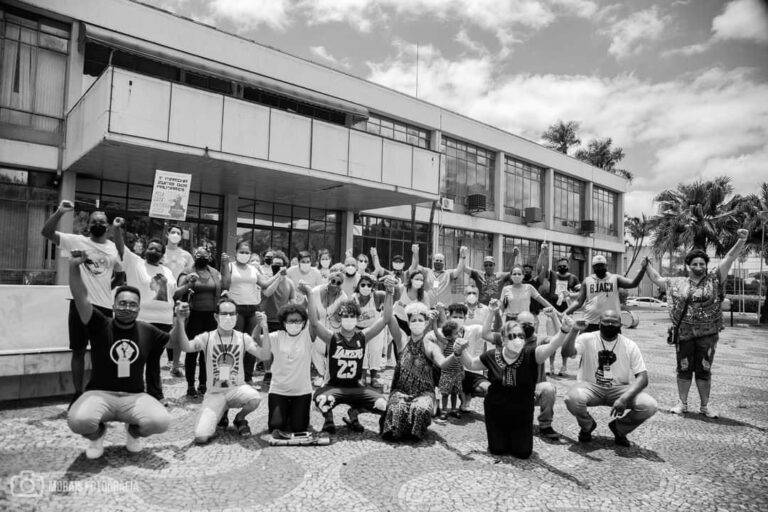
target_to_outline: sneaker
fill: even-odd
[[[251,430],[247,420],[243,419],[241,420],[234,420],[233,424],[236,428],[239,435],[242,437],[251,436]]]
[[[207,391],[207,387],[203,385],[200,385],[197,391],[199,395],[205,395],[205,394]]]
[[[141,438],[132,436],[130,432],[130,425],[125,423],[126,435],[126,449],[131,453],[137,453],[143,450],[143,443]]]
[[[707,406],[702,405],[700,408],[700,413],[708,418],[719,418],[719,414],[713,410],[709,409]]]
[[[191,398],[197,398],[197,392],[194,387],[188,387],[187,390],[186,395]]]
[[[383,388],[383,384],[377,377],[372,379],[371,380],[370,386],[373,388],[379,389]]]
[[[592,432],[596,429],[597,425],[596,421],[593,420],[592,426],[587,430],[582,430],[579,432],[578,439],[580,443],[584,443],[592,441]]]
[[[540,427],[539,430],[539,435],[545,438],[550,439],[560,439],[560,435],[550,426],[548,427]]]
[[[104,439],[104,435],[95,440],[89,440],[88,446],[86,447],[85,454],[88,459],[95,459],[99,458],[103,455],[104,449],[103,445]]]
[[[171,373],[171,374],[173,377],[182,378],[184,377],[184,373],[179,369],[181,368],[174,368]]]
[[[353,431],[359,433],[364,431],[364,427],[357,418],[353,420],[346,417],[342,418],[342,419],[347,426]]]
[[[74,403],[82,396],[82,392],[81,391],[79,392],[77,391],[73,394],[67,409],[69,411]]]
[[[686,403],[679,401],[676,406],[672,407],[670,410],[671,413],[679,415],[683,414],[687,412],[688,412],[688,407],[687,403]]]
[[[448,417],[448,413],[445,411],[441,411],[438,415],[438,419],[442,421],[447,421]]]
[[[229,425],[228,412],[230,410],[226,409],[222,417],[219,421],[217,425],[218,428],[222,428],[224,429],[228,428]]]
[[[631,443],[626,436],[618,432],[617,427],[616,420],[612,420],[608,425],[609,428],[614,435],[614,440],[615,444],[621,446],[626,447],[630,447]]]
[[[565,373],[563,370],[560,370],[557,374],[557,376],[562,377],[566,374]]]

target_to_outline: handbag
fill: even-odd
[[[691,289],[686,297],[681,314],[678,321],[668,328],[667,335],[667,344],[672,345],[677,345],[679,340],[679,328],[681,323],[685,316],[692,297]]]

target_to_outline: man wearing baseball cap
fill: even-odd
[[[578,299],[566,309],[565,314],[569,315],[583,306],[587,327],[583,332],[594,332],[599,330],[600,316],[607,311],[620,311],[619,289],[624,288],[628,289],[637,287],[646,272],[647,260],[643,261],[640,270],[633,280],[607,271],[607,259],[602,255],[597,255],[592,258],[592,267],[593,273],[584,279]]]
[[[510,272],[495,272],[495,261],[494,257],[489,255],[483,258],[483,268],[484,272],[480,272],[467,266],[463,269],[475,283],[479,291],[479,302],[486,305],[493,299],[499,299],[501,291],[505,283],[509,278]],[[515,246],[512,253],[512,262],[509,269],[514,267],[520,250]]]

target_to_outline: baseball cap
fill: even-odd
[[[495,263],[494,257],[492,256],[485,256],[483,260],[484,263],[488,262],[493,263]]]
[[[395,255],[392,257],[392,261],[395,261],[404,262],[404,258],[402,256],[398,254],[399,255]]]
[[[607,264],[607,262],[606,258],[602,255],[597,255],[592,258],[592,265],[601,264]]]

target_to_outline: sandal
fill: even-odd
[[[353,431],[359,433],[364,431],[364,426],[360,423],[358,419],[356,419],[352,420],[344,416],[343,420],[346,425]]]
[[[331,434],[335,434],[336,432],[336,427],[333,420],[331,419],[326,419],[321,430],[324,432]]]
[[[241,420],[234,420],[233,424],[236,428],[239,435],[242,436],[251,436],[251,430],[248,423],[246,419]]]

